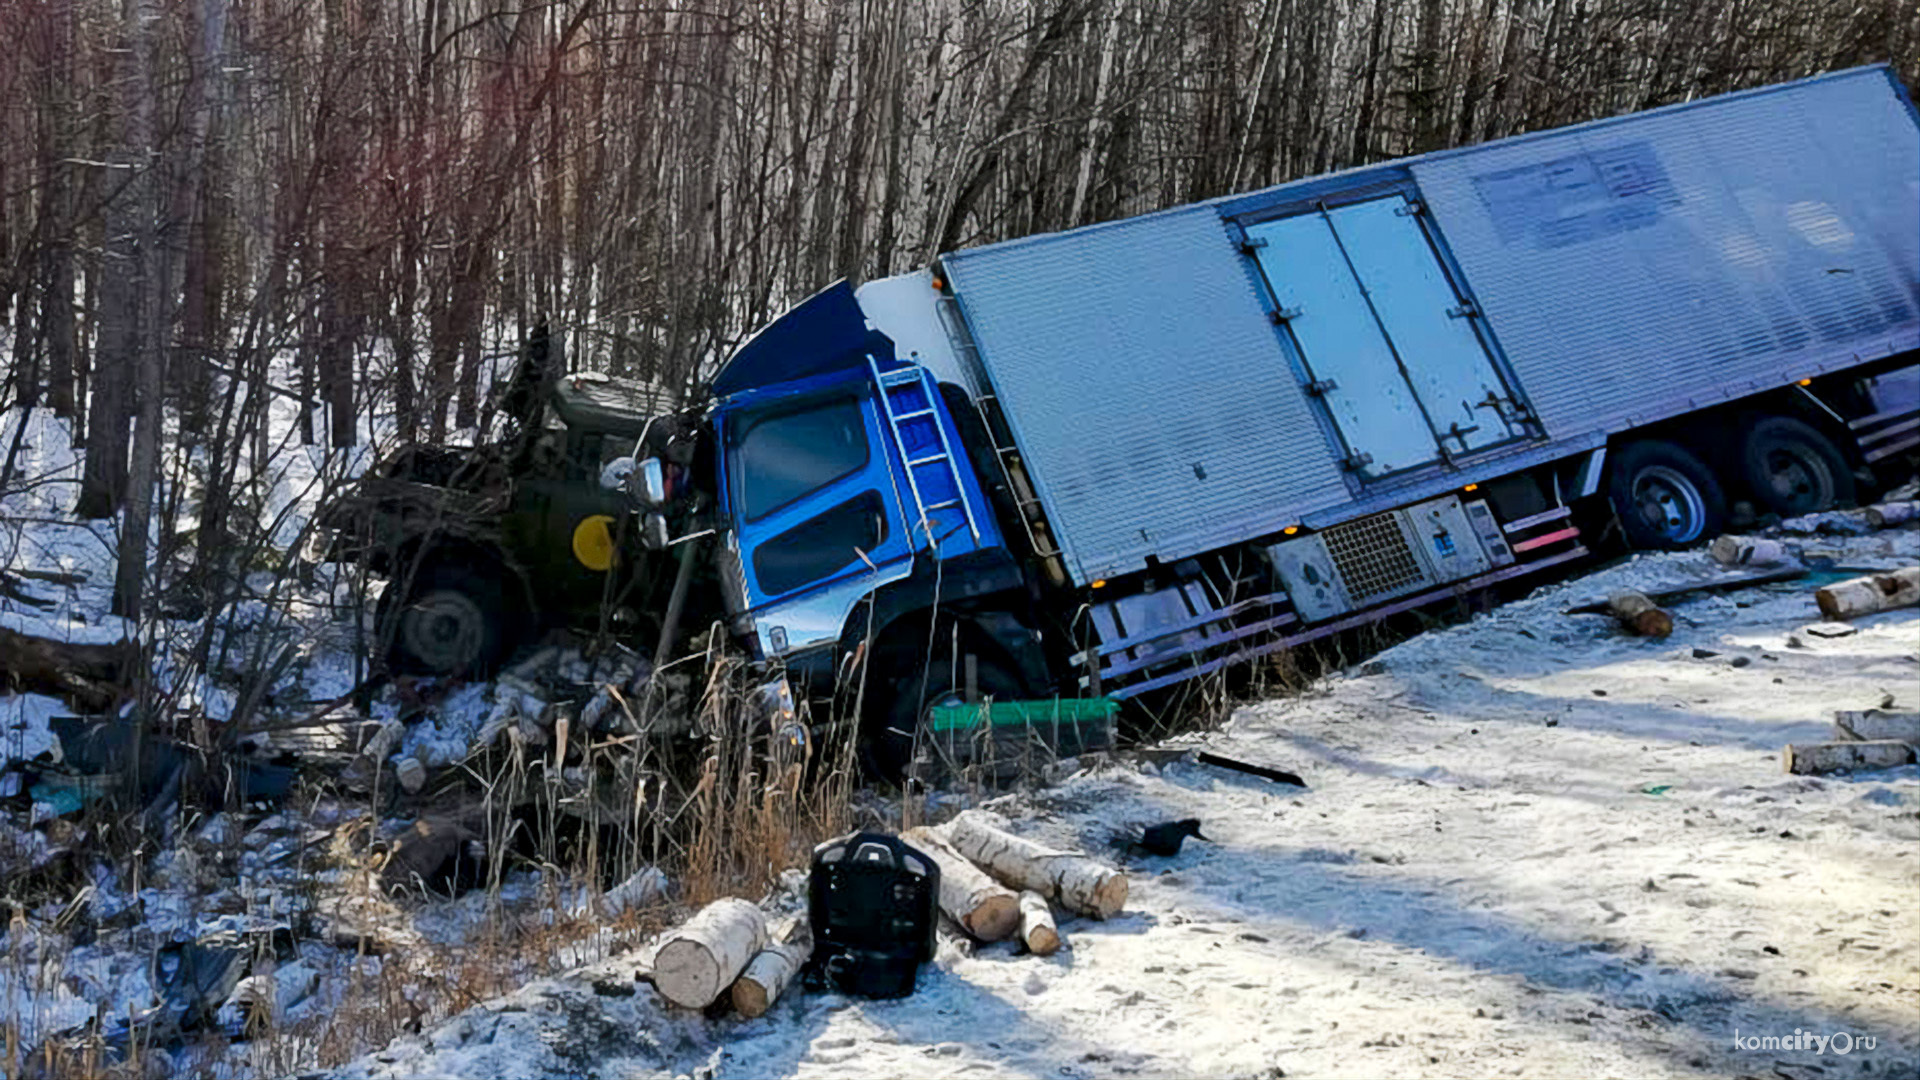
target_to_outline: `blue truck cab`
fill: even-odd
[[[841,282],[794,308],[743,345],[715,379],[708,419],[718,448],[717,481],[723,599],[734,636],[761,661],[778,661],[791,672],[823,676],[832,673],[842,646],[853,648],[909,609],[937,602],[943,571],[952,564],[1013,563],[948,401],[927,369],[896,357],[892,340],[869,326],[849,286]]]

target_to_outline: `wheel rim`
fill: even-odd
[[[1835,500],[1833,478],[1825,462],[1805,448],[1798,446],[1781,446],[1770,449],[1765,456],[1766,482],[1773,497],[1772,503],[1784,513],[1793,514],[1813,512],[1829,508]]]
[[[486,615],[477,602],[462,592],[439,588],[420,596],[406,607],[399,629],[399,643],[406,651],[431,670],[441,673],[454,673],[468,668],[478,659],[484,645]]]
[[[1706,517],[1705,499],[1695,484],[1680,472],[1666,466],[1654,466],[1643,470],[1637,478],[1634,487],[1634,497],[1637,509],[1647,523],[1664,539],[1673,543],[1684,543],[1698,538],[1703,530]]]

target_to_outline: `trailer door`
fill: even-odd
[[[1449,278],[1412,202],[1396,195],[1252,225],[1245,230],[1288,333],[1309,375],[1309,391],[1324,402],[1348,449],[1346,464],[1364,478],[1378,477],[1498,445],[1525,434],[1525,417],[1476,328],[1477,314]]]

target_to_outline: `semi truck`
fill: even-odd
[[[715,373],[706,400],[661,421],[625,484],[636,506],[631,533],[656,575],[674,577],[665,637],[708,610],[753,661],[785,675],[798,701],[823,701],[851,681],[862,686],[862,747],[876,770],[898,770],[928,717],[961,701],[1135,697],[1403,612],[1567,566],[1613,529],[1634,548],[1679,548],[1714,538],[1731,513],[1794,515],[1849,504],[1909,465],[1920,440],[1920,123],[1906,88],[1880,65],[1364,167],[1107,223],[946,253],[917,273],[827,288],[752,335]]]

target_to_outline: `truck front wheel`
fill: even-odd
[[[391,582],[379,606],[380,639],[387,644],[387,666],[398,673],[448,677],[485,675],[495,670],[511,651],[517,619],[508,600],[505,585],[490,569],[445,562],[421,566],[408,589],[402,581]]]
[[[1615,457],[1609,475],[1608,496],[1630,544],[1636,549],[1680,549],[1719,533],[1727,519],[1724,495],[1712,472],[1695,455],[1675,444],[1660,440],[1645,440],[1627,444]]]
[[[905,775],[912,762],[920,740],[929,732],[928,713],[936,706],[966,703],[965,670],[956,671],[950,659],[943,657],[912,670],[902,671],[891,682],[890,698],[881,709],[872,710],[859,747],[861,760],[875,780],[897,782]],[[1003,701],[1021,698],[1021,680],[990,654],[975,653],[974,689],[979,696]]]

